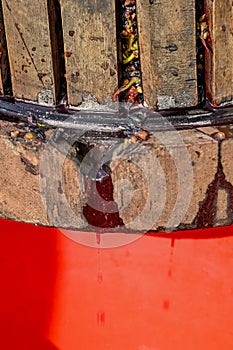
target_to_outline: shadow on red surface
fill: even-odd
[[[44,228],[14,222],[0,219],[0,274],[1,278],[0,299],[0,348],[6,350],[20,349],[29,350],[53,350],[57,349],[46,337],[47,330],[49,326],[55,292],[54,290],[57,264],[56,249],[56,235],[54,229],[49,232]]]

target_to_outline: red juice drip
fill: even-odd
[[[99,326],[100,324],[100,326],[105,324],[105,312],[103,311],[98,311],[97,314],[97,322]]]
[[[103,281],[102,265],[101,262],[101,248],[98,248],[97,253],[98,251],[97,260],[98,267],[97,280],[99,285],[101,285]],[[97,312],[97,322],[99,326],[103,325],[105,322],[105,312],[100,310],[100,311]]]
[[[97,279],[99,284],[101,284],[103,281],[102,264],[101,263],[101,250],[102,249],[98,248],[98,270]]]
[[[163,302],[163,309],[165,310],[169,310],[170,306],[170,301],[167,299],[166,298]]]
[[[99,246],[101,242],[101,238],[100,233],[96,233],[96,242]]]
[[[173,237],[171,241],[171,246],[170,255],[169,264],[168,277],[172,277],[172,272],[173,260],[174,250],[175,240]]]
[[[98,282],[100,285],[103,281],[103,276],[101,272],[98,272],[98,277],[97,275],[98,281]]]
[[[112,180],[110,175],[108,175],[97,181],[94,181],[90,179],[86,179],[86,187],[87,203],[83,209],[83,213],[89,224],[97,228],[115,228],[121,226],[123,226],[123,222],[119,215],[118,207],[113,198],[113,185]],[[97,245],[99,240],[97,237]]]

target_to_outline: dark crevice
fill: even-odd
[[[205,76],[205,49],[203,45],[202,41],[200,37],[201,33],[200,22],[200,18],[203,16],[204,12],[204,0],[196,0],[196,21],[197,25],[196,34],[196,50],[197,72],[197,77],[198,99],[198,104],[200,105],[204,105],[205,103],[206,97]]]
[[[139,40],[137,20],[137,13],[136,0],[116,0],[116,26],[117,36],[118,58],[118,76],[119,86],[118,90],[114,93],[113,98],[115,101],[119,96],[119,101],[128,102],[136,104],[143,103],[143,95],[141,71],[140,58]]]
[[[9,60],[8,53],[6,37],[5,30],[3,12],[2,5],[2,1],[0,0],[0,62],[1,76],[3,89],[2,93],[6,96],[13,96],[12,87],[11,76]]]
[[[59,0],[48,0],[47,2],[49,22],[50,36],[51,40],[52,58],[55,84],[56,105],[62,104],[65,104],[67,100],[67,86],[65,74],[66,74],[64,52],[64,43],[62,25],[62,20],[60,2]]]

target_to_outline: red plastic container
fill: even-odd
[[[145,235],[131,243],[117,248],[105,249],[96,249],[79,244],[67,238],[59,230],[0,220],[1,235],[0,256],[0,274],[1,278],[0,301],[0,348],[6,350],[22,349],[27,350],[99,350],[176,350],[180,349],[195,350],[228,350],[233,348],[233,332],[232,328],[233,314],[233,227],[223,227],[198,231],[190,231],[161,235]]]

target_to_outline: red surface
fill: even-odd
[[[0,274],[1,278],[0,299],[0,348],[6,350],[16,349],[33,350],[74,350],[78,349],[87,350],[104,349],[119,350],[141,350],[194,349],[228,350],[233,348],[233,331],[232,327],[233,315],[233,227],[178,233],[172,237],[147,235],[127,245],[117,248],[99,250],[83,246],[70,240],[55,229],[40,228],[29,225],[0,220]]]

